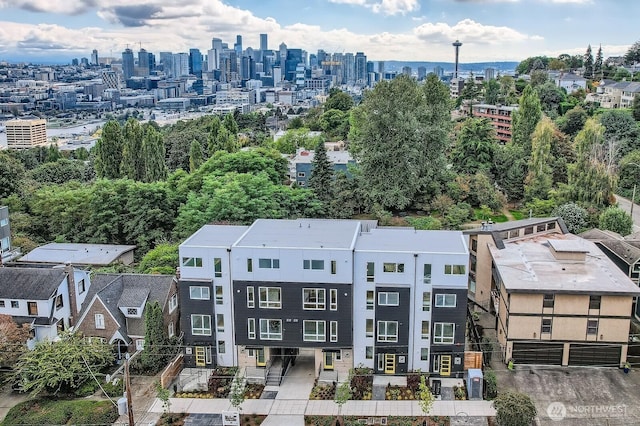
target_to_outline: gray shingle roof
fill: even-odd
[[[4,267],[0,269],[0,298],[7,299],[19,299],[46,300],[50,298],[64,279],[66,275],[65,270],[56,268],[51,269],[35,268]]]

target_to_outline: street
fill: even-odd
[[[638,194],[636,194],[636,202],[633,209],[633,232],[637,232],[640,231],[640,207],[637,203],[638,199]],[[614,195],[617,201],[620,208],[627,212],[631,212],[631,202],[629,199],[622,197],[618,195]]]

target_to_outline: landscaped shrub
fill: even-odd
[[[373,386],[373,377],[372,370],[364,367],[355,367],[351,373],[351,380],[352,400],[367,400],[371,399]]]
[[[219,367],[214,369],[208,381],[208,392],[213,395],[213,398],[227,398],[230,391],[232,382],[238,368],[230,367]]]
[[[15,406],[10,410],[2,424],[3,426],[43,424],[54,425],[80,424],[107,425],[113,424],[118,417],[117,410],[110,401],[61,400],[40,399],[38,400],[32,400],[21,403]]]
[[[497,394],[497,380],[495,372],[491,370],[487,370],[485,374],[485,398],[489,400],[496,398]]]

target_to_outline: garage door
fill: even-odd
[[[589,345],[573,344],[570,346],[569,359],[569,365],[580,366],[605,366],[618,367],[620,362],[621,348],[619,345],[615,346],[605,345]]]
[[[516,364],[531,364],[554,365],[562,365],[563,344],[537,343],[514,343],[512,351],[513,356],[512,356]]]

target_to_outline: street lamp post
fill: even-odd
[[[634,182],[631,201],[630,215],[633,221],[633,212],[635,199],[635,195],[636,191],[637,183]],[[627,163],[627,164],[635,166],[639,168],[640,168],[640,164],[633,162],[632,162]]]

